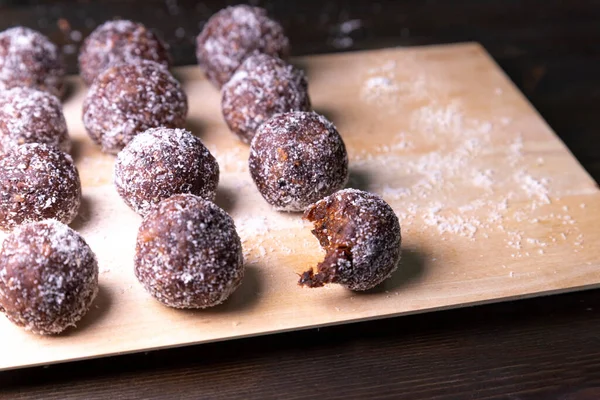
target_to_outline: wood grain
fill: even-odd
[[[53,339],[30,336],[1,319],[0,335],[12,343],[0,360],[1,369],[175,346],[497,301],[592,287],[600,282],[597,270],[600,253],[593,245],[600,237],[594,217],[600,210],[599,195],[595,184],[541,119],[477,44],[307,57],[296,62],[307,69],[315,108],[335,121],[347,144],[353,168],[352,185],[380,193],[398,213],[403,227],[405,254],[399,272],[380,289],[360,296],[338,287],[306,291],[296,286],[296,274],[319,261],[319,247],[297,215],[274,213],[264,203],[249,180],[246,164],[247,148],[234,140],[220,119],[218,93],[204,80],[196,67],[181,68],[176,71],[190,97],[190,128],[203,139],[220,162],[222,171],[220,205],[233,215],[244,242],[248,273],[243,285],[224,306],[201,312],[171,310],[156,303],[136,282],[131,269],[132,250],[139,218],[122,203],[110,184],[113,158],[99,153],[86,137],[79,118],[83,90],[76,79],[71,99],[64,105],[70,130],[77,143],[75,156],[84,184],[85,206],[75,224],[98,254],[102,270],[100,295],[91,313],[83,320],[78,329]]]

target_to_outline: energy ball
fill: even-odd
[[[234,75],[222,88],[222,112],[225,120],[231,131],[238,135],[243,142],[248,143],[252,140],[258,127],[263,123],[276,114],[292,111],[309,111],[311,106],[308,91],[308,86],[303,72],[278,58],[264,54],[257,54],[248,57]]]
[[[108,21],[96,28],[83,42],[79,56],[79,63],[80,73],[85,83],[89,86],[98,75],[109,66],[122,63],[134,63],[140,60],[147,60],[154,61],[169,69],[171,59],[166,46],[162,40],[158,38],[156,34],[146,28],[143,24],[125,20]]]
[[[54,146],[65,152],[69,152],[71,148],[71,142],[68,134],[66,122],[62,110],[62,106],[59,99],[49,93],[30,88],[14,88],[4,91],[0,91],[0,155],[8,152],[17,146],[27,143],[43,143]]]
[[[344,187],[348,179],[348,159],[344,142],[332,123],[317,113],[296,111],[276,115],[259,127],[250,147],[249,168],[251,176],[263,198],[277,210],[284,211],[302,211],[312,203]]]
[[[61,98],[64,93],[64,80],[65,70],[57,46],[50,41],[47,37],[36,31],[25,27],[14,27],[0,32],[0,91],[15,87],[29,87],[48,92],[57,97]]]
[[[217,305],[225,301],[236,289],[240,284],[244,274],[242,246],[233,221],[224,211],[211,202],[190,194],[179,194],[164,200],[145,217],[139,229],[134,262],[135,275],[149,293],[159,301],[168,306],[178,308],[205,308]]]
[[[3,243],[0,252],[0,309],[11,322],[34,333],[43,335],[57,334],[76,324],[87,312],[98,292],[98,267],[96,257],[90,248],[79,234],[65,225],[55,220],[47,220],[21,226],[9,235]]]
[[[183,128],[185,124],[188,108],[186,95],[178,81],[161,65],[152,61],[142,60],[134,64],[120,64],[104,70],[91,85],[83,104],[83,121],[87,131],[92,140],[101,146],[103,152],[116,154],[130,142],[134,136],[150,128],[158,127]]]
[[[354,189],[344,189],[310,206],[303,217],[315,225],[312,232],[326,251],[324,261],[318,264],[316,275],[312,269],[301,275],[299,285],[311,287],[320,287],[328,283],[337,283],[355,291],[363,291],[373,288],[388,278],[397,268],[401,253],[401,232],[398,219],[391,207],[377,195]]]
[[[0,220],[0,230],[8,231],[21,224],[49,219],[55,219],[64,223],[69,223],[76,217],[81,201],[81,186],[78,172],[70,156],[49,145],[36,143],[20,145],[0,159]]]
[[[266,11],[261,8],[244,5],[239,5],[226,8],[218,12],[210,18],[197,38],[197,46],[196,53],[199,65],[204,71],[208,79],[218,88],[224,85],[247,57],[255,53],[263,53],[282,58],[288,57],[289,49],[289,41],[279,23],[269,18]]]
[[[152,206],[175,194],[190,193],[211,201],[214,200],[219,177],[219,168],[216,160],[199,139],[184,129],[152,128],[138,135],[118,154],[115,166],[115,183],[118,192],[131,209],[141,215],[146,215]]]

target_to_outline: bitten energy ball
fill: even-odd
[[[126,20],[108,21],[96,28],[83,42],[79,56],[80,73],[86,85],[91,85],[93,81],[103,70],[112,65],[123,63],[129,64],[144,60],[154,61],[169,69],[171,58],[164,42],[142,24]]]
[[[353,189],[346,189],[338,192],[310,206],[303,215],[305,219],[314,223],[313,233],[326,251],[325,260],[318,264],[316,275],[312,269],[302,274],[299,284],[310,287],[319,287],[329,283],[339,283],[352,290],[359,291],[371,289],[389,277],[397,268],[400,257],[401,233],[398,219],[390,206],[377,195]]]
[[[157,203],[175,194],[190,193],[211,201],[214,199],[219,177],[219,168],[216,160],[198,138],[187,131],[182,129],[152,128],[138,135],[119,153],[115,166],[115,184],[119,193],[124,200],[135,212],[144,215]]]
[[[163,201],[146,216],[139,229],[134,263],[136,276],[150,294],[167,306],[178,308],[203,308],[215,306],[226,300],[240,284],[244,274],[244,269],[241,243],[232,219],[221,209],[211,202],[190,194],[183,194],[173,196]]]
[[[5,91],[0,91],[0,155],[9,151],[17,146],[27,143],[43,143],[54,146],[65,152],[70,152],[71,144],[68,134],[66,122],[62,110],[62,106],[58,98],[48,93],[29,88],[13,88]]]
[[[269,18],[265,9],[244,5],[240,5],[226,8],[213,15],[205,25],[197,40],[197,48],[196,53],[199,65],[205,72],[209,80],[219,88],[229,80],[235,71],[249,55],[256,53],[263,53],[283,58],[289,54],[289,40],[285,35],[280,24]]]
[[[64,90],[63,82],[65,71],[57,46],[46,37],[40,33],[31,29],[22,27],[14,27],[0,33],[0,91],[15,87],[29,87],[48,92],[60,98],[62,97]]]
[[[303,72],[278,58],[263,54],[256,54],[247,58],[231,79],[222,87],[222,112],[225,120],[230,129],[244,142],[248,143],[252,140],[258,127],[263,123],[276,114],[292,111],[309,111],[311,105],[308,93],[307,83]]]
[[[150,128],[158,127],[177,128],[184,128],[188,108],[186,95],[178,81],[162,66],[152,61],[142,60],[135,64],[122,64],[108,68],[98,76],[90,88],[84,101],[83,110],[83,121],[89,135],[100,146],[104,152],[117,154],[136,135]]]
[[[10,321],[36,334],[57,334],[74,325],[87,313],[98,291],[98,267],[95,255],[80,235],[65,225],[55,220],[47,220],[21,226],[6,238],[0,251],[0,311],[4,313]]]
[[[48,219],[55,219],[68,224],[76,217],[81,201],[81,186],[78,173],[70,156],[63,153],[54,147],[43,144],[34,143],[21,145],[0,159],[0,225],[0,229],[7,231],[20,224]]]
[[[348,160],[344,142],[331,122],[313,112],[292,112],[277,115],[260,126],[251,144],[249,162],[250,173],[263,198],[277,210],[288,211],[301,211],[314,202],[342,188],[346,184],[348,177]]]

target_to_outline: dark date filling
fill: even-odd
[[[298,285],[312,288],[321,287],[329,283],[339,283],[344,270],[346,275],[352,270],[352,239],[355,235],[356,230],[353,221],[349,219],[336,214],[334,210],[336,207],[332,204],[315,206],[308,210],[303,218],[314,223],[314,228],[311,232],[318,239],[321,246],[327,251],[324,260],[317,265],[317,272],[315,273],[313,268],[301,274]]]

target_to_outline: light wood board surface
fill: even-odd
[[[336,285],[316,290],[297,287],[297,274],[316,264],[324,254],[300,215],[273,212],[256,191],[247,171],[248,147],[235,139],[221,119],[219,93],[205,80],[197,66],[175,69],[190,98],[189,128],[202,139],[220,162],[221,176],[217,203],[233,216],[244,245],[247,273],[242,285],[225,304],[205,311],[184,311],[165,308],[146,293],[133,276],[132,261],[139,217],[122,202],[112,185],[113,156],[102,155],[86,136],[81,121],[81,104],[86,90],[77,78],[70,78],[73,90],[64,107],[75,146],[73,154],[82,177],[84,204],[72,227],[81,232],[100,259],[100,293],[88,315],[74,328],[57,337],[40,337],[27,333],[0,317],[0,335],[5,345],[0,356],[0,370],[212,341],[493,302],[598,287],[600,282],[600,195],[596,185],[561,142],[479,45],[466,44],[315,56],[294,60],[307,71],[314,108],[335,122],[350,152],[351,186],[381,194],[400,217],[403,236],[403,257],[398,271],[380,287],[367,293],[354,293]]]

